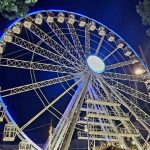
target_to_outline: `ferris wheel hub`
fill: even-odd
[[[98,73],[102,73],[104,71],[105,67],[105,65],[102,59],[95,55],[90,55],[87,59],[87,63],[90,69],[94,72]]]

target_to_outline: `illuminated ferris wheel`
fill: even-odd
[[[88,144],[84,144],[87,150],[101,150],[111,145],[119,147],[123,149],[128,150],[131,146],[139,150],[150,150],[150,140],[150,98],[149,100],[150,84],[149,71],[132,48],[119,36],[107,27],[96,21],[80,14],[64,11],[51,10],[49,11],[41,11],[30,14],[24,18],[18,20],[7,29],[1,39],[0,44],[0,53],[3,54],[1,60],[2,78],[0,108],[0,120],[1,124],[5,124],[3,128],[3,141],[8,142],[17,141],[19,146],[19,150],[29,150],[33,149],[40,150],[68,150],[74,134],[80,140],[86,140]],[[45,144],[40,146],[35,137],[44,132],[45,134]],[[50,125],[52,117],[56,119],[55,123]],[[34,135],[30,133],[34,130],[37,134]]]

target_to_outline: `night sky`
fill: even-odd
[[[32,7],[31,6],[30,12],[33,12],[39,10],[56,9],[69,11],[79,13],[94,19],[100,22],[108,27],[114,31],[118,34],[128,43],[133,47],[135,51],[139,54],[139,45],[141,45],[149,66],[150,66],[150,58],[149,60],[150,52],[149,53],[150,45],[150,38],[147,37],[145,33],[146,27],[142,25],[141,20],[139,16],[136,11],[136,4],[137,6],[139,0],[79,0],[81,1],[73,0],[42,0],[38,0],[40,1],[34,5],[36,6]],[[13,21],[10,21],[2,17],[0,17],[0,35],[2,35],[4,31]],[[15,103],[11,106],[16,109],[18,110],[16,111],[21,111],[22,105],[21,103]],[[31,93],[34,95],[27,95],[26,100],[29,101],[31,96],[34,96],[35,93]],[[4,73],[0,78],[1,82],[3,82],[4,77]],[[57,91],[57,94],[62,93],[61,89],[58,89],[61,91]],[[24,118],[28,120],[31,116],[28,116],[29,118],[26,118],[27,116],[23,116]],[[15,102],[15,97],[17,100],[17,95],[16,98],[14,95],[13,99]],[[14,85],[11,81],[10,86]],[[38,107],[37,111],[41,109],[42,108]],[[24,99],[22,94],[20,98]],[[41,116],[41,120],[44,119],[48,119],[46,118],[42,118]],[[21,74],[25,74],[22,70]],[[13,75],[13,68],[11,74]],[[20,82],[19,77],[18,78],[18,82]],[[25,106],[23,107],[27,107],[29,106]],[[41,134],[40,131],[39,134]],[[37,140],[40,141],[40,139]],[[33,105],[35,104],[30,104]],[[24,123],[19,123],[22,124]],[[45,130],[46,131],[47,127]]]
[[[142,25],[141,20],[139,16],[136,11],[136,5],[138,4],[139,0],[93,0],[95,1],[89,0],[83,0],[79,1],[73,0],[54,0],[56,1],[48,0],[44,1],[40,0],[39,1],[35,6],[31,8],[30,12],[33,12],[37,10],[50,9],[57,9],[70,11],[80,13],[89,17],[95,19],[100,22],[107,26],[113,30],[117,33],[137,51],[140,44],[142,48],[147,59],[149,66],[150,64],[149,55],[150,43],[150,39],[146,36],[145,31],[146,27]],[[12,21],[7,20],[2,17],[0,17],[0,34],[2,34],[5,28],[6,28],[10,25]]]

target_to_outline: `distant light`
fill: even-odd
[[[134,141],[130,142],[133,144],[131,145],[135,145],[135,142]]]
[[[85,124],[84,131],[87,132],[88,132],[87,124],[86,126]]]
[[[101,60],[98,56],[92,55],[90,55],[87,59],[87,63],[91,70],[97,73],[102,73],[104,71],[105,67],[105,65],[103,61],[102,62],[102,58]]]
[[[140,75],[143,74],[143,69],[139,67],[140,68],[136,68],[134,72],[136,75]]]
[[[89,119],[85,116],[84,119],[85,120]]]

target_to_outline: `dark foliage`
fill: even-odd
[[[38,0],[0,0],[0,14],[6,18],[9,18],[7,19],[12,20],[19,17],[24,17],[27,13],[29,11],[29,7],[34,5]]]
[[[140,1],[139,3],[136,7],[137,13],[141,16],[143,25],[145,25],[149,26],[146,32],[149,37],[150,37],[150,0],[145,0],[142,2]]]

